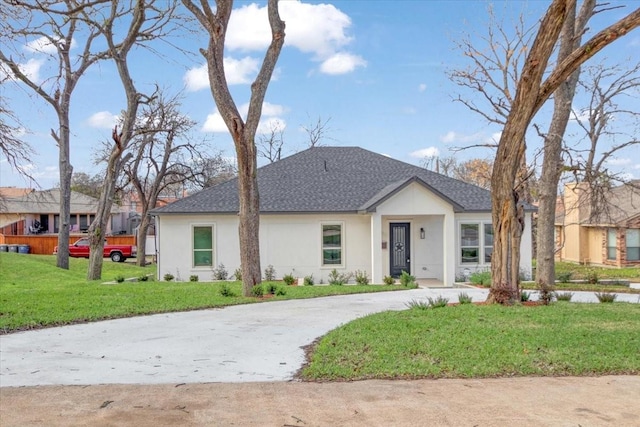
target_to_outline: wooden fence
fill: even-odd
[[[58,234],[28,235],[0,235],[0,245],[25,245],[29,246],[29,253],[34,254],[52,254],[55,246],[58,244]],[[107,244],[135,245],[136,237],[132,235],[119,235],[115,236],[107,236]],[[70,243],[72,244],[77,240],[87,235],[82,233],[76,234],[74,233],[70,235]]]

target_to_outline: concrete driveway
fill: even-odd
[[[407,302],[441,295],[456,303],[459,292],[464,291],[478,301],[486,299],[487,289],[417,289],[405,291],[337,296],[303,300],[278,301],[214,309],[136,317],[23,332],[0,336],[0,387],[48,385],[207,383],[212,382],[266,382],[290,380],[304,362],[303,347],[340,325],[367,314],[389,310],[403,310]],[[593,293],[575,292],[574,301],[597,302]],[[638,302],[639,295],[619,294],[618,301]]]

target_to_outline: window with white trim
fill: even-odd
[[[607,260],[617,260],[617,229],[607,229]]]
[[[640,261],[640,229],[626,229],[626,261]]]
[[[472,223],[460,223],[460,260],[461,264],[490,264],[492,257],[494,237],[493,227],[491,223],[476,222]]]
[[[213,260],[213,234],[214,230],[213,226],[193,226],[192,230],[193,240],[193,267],[210,267],[214,265]]]
[[[322,224],[322,266],[332,266],[343,265],[344,238],[343,233],[343,224]]]

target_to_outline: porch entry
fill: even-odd
[[[404,222],[400,223],[390,223],[390,234],[391,238],[390,253],[390,275],[396,278],[401,275],[402,271],[411,272],[410,264],[411,260],[410,253],[410,223]]]

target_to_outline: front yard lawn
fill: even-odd
[[[157,313],[221,307],[263,301],[257,298],[227,297],[220,295],[221,283],[148,281],[144,282],[126,282],[108,285],[102,283],[112,281],[118,276],[133,278],[155,273],[155,264],[142,268],[130,263],[114,263],[106,258],[101,281],[86,281],[88,260],[71,258],[69,271],[57,268],[55,257],[48,255],[31,255],[11,253],[0,253],[0,334],[20,330]],[[281,281],[276,285],[286,289],[286,295],[273,296],[275,300],[315,297],[342,294],[385,291],[405,289],[399,286],[285,286]],[[241,282],[224,282],[235,295],[241,295]]]
[[[350,322],[324,336],[311,352],[309,364],[300,372],[301,379],[321,381],[356,380],[375,378],[473,378],[536,375],[583,375],[640,374],[640,305],[624,303],[604,304],[580,304],[560,302],[549,306],[520,306],[506,307],[498,305],[478,306],[471,304],[424,310],[415,309],[375,314]]]

